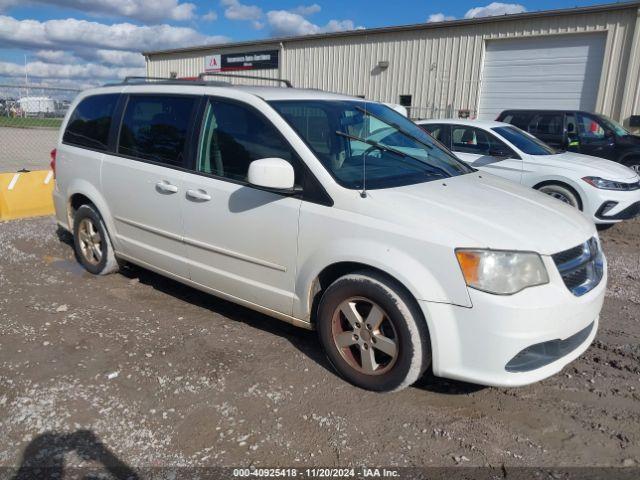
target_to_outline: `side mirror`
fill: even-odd
[[[249,166],[247,178],[249,183],[258,187],[269,189],[285,191],[293,191],[295,177],[294,170],[291,164],[283,159],[279,158],[266,158],[253,161]]]

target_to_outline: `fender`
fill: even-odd
[[[633,149],[623,153],[616,161],[619,163],[623,163],[623,164],[627,161],[632,158],[640,158],[640,148],[636,149]]]
[[[462,274],[455,281],[455,285],[444,285],[427,266],[424,262],[410,256],[397,248],[368,239],[355,238],[337,239],[312,252],[310,256],[300,260],[295,286],[294,316],[301,319],[309,319],[311,306],[309,299],[314,282],[323,269],[331,265],[343,262],[355,262],[375,268],[388,274],[398,281],[418,300],[455,304],[465,307],[472,306]],[[459,267],[452,251],[447,266],[452,271],[459,271]]]
[[[81,194],[88,198],[96,207],[102,217],[110,237],[114,251],[119,251],[119,246],[117,243],[117,238],[115,226],[111,212],[104,198],[97,188],[91,183],[81,178],[74,177],[67,187],[65,194],[67,214],[69,221],[69,225],[71,229],[73,224],[70,215],[70,205],[71,197],[76,194]]]
[[[535,184],[529,184],[529,182],[525,185],[535,189],[539,185],[543,183],[550,182],[566,184],[575,190],[579,194],[580,198],[583,208],[589,203],[589,197],[587,193],[584,189],[582,185],[570,178],[565,176],[555,175],[546,175],[541,178],[537,176],[536,180],[537,180]]]

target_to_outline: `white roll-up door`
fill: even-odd
[[[577,109],[593,111],[595,109],[602,67],[606,35],[602,33],[591,33],[587,34],[573,34],[512,39],[488,40],[486,44],[479,104],[479,119],[495,119],[501,111],[512,108],[551,109]]]

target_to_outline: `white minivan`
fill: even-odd
[[[313,90],[272,87],[233,86],[217,82],[168,80],[154,83],[137,81],[83,91],[73,103],[63,124],[52,162],[56,176],[54,199],[58,224],[73,233],[76,253],[84,268],[97,275],[116,271],[123,261],[143,266],[196,288],[302,327],[315,329],[330,361],[342,376],[359,387],[381,391],[397,390],[412,384],[429,368],[438,376],[497,386],[516,386],[538,381],[554,374],[586,350],[595,337],[606,284],[606,264],[594,225],[576,210],[545,195],[467,166],[411,121],[386,106],[356,98]],[[392,129],[410,148],[411,154],[372,138],[380,127]]]

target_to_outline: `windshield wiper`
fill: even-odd
[[[428,148],[429,149],[433,149],[433,146],[424,142],[413,135],[409,133],[404,130],[397,124],[383,119],[369,111],[359,106],[355,106],[355,108],[362,112],[366,115],[368,115],[398,130],[398,132]]]
[[[337,135],[367,144],[380,150],[392,153],[403,158],[410,158],[418,162],[420,167],[432,172],[434,170],[441,172],[442,176],[449,177],[451,176],[443,169],[426,163],[419,158],[411,155],[389,146],[370,140],[348,134],[340,131],[335,131]]]

